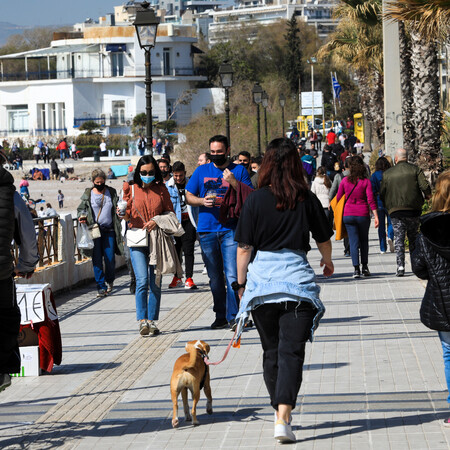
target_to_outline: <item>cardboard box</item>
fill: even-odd
[[[37,333],[32,329],[28,327],[22,327],[21,331],[19,333],[18,339],[18,343],[19,347],[23,347],[38,346],[39,344],[39,339]]]
[[[39,366],[39,346],[30,346],[26,347],[18,347],[21,355],[21,368],[20,372],[15,374],[10,374],[14,377],[38,376],[42,373]]]

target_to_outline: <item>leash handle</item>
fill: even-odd
[[[237,327],[234,333],[234,334],[229,343],[221,360],[220,360],[216,362],[211,362],[209,361],[207,356],[204,357],[204,362],[207,366],[212,365],[217,365],[223,362],[226,358],[230,350],[232,344],[236,336],[237,331]]]

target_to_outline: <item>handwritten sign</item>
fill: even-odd
[[[24,325],[32,323],[39,323],[45,321],[45,314],[47,313],[48,317],[53,320],[57,319],[57,314],[51,302],[50,295],[51,293],[49,284],[44,284],[42,285],[17,285],[17,302],[21,312],[21,324]]]

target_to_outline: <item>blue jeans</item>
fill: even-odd
[[[377,210],[379,219],[378,236],[379,237],[380,249],[381,251],[385,252],[387,251],[386,234],[386,218],[388,223],[387,231],[387,235],[389,239],[394,240],[394,233],[392,223],[389,215],[386,210],[387,209],[382,208]]]
[[[361,254],[361,264],[366,265],[368,264],[369,241],[368,237],[370,224],[370,217],[364,216],[344,216],[343,221],[347,230],[349,239],[352,262],[353,266],[359,266],[360,262],[360,252]]]
[[[112,283],[115,279],[115,235],[114,231],[101,231],[101,237],[94,240],[94,246],[92,260],[94,271],[94,275],[98,290],[106,290],[106,283]],[[104,262],[104,271],[103,268],[103,260]]]
[[[132,265],[135,274],[136,282],[136,291],[135,295],[137,320],[158,320],[159,316],[161,296],[161,287],[157,286],[154,266],[149,265],[149,251],[148,247],[129,247]]]
[[[450,403],[450,332],[444,332],[438,331],[439,336],[443,350],[443,354],[445,373],[446,380],[449,393],[447,400],[448,403]]]
[[[237,280],[237,268],[236,264],[237,244],[234,240],[235,229],[221,232],[207,232],[199,233],[199,239],[204,258],[214,302],[213,310],[217,319],[221,319],[225,318],[229,321],[235,318],[238,311],[238,297],[231,287],[231,283]],[[226,280],[226,286],[225,288],[224,272]]]

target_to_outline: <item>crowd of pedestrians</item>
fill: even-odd
[[[320,151],[322,140],[315,131],[310,136],[309,149],[287,138],[274,139],[268,146],[263,158],[253,158],[249,152],[241,151],[232,158],[228,138],[218,134],[210,138],[208,152],[199,155],[196,169],[188,176],[184,162],[172,162],[161,141],[156,143],[158,159],[145,154],[145,138],[137,140],[142,155],[124,185],[121,193],[106,185],[107,175],[99,168],[92,172],[92,185],[83,192],[77,212],[79,222],[87,225],[94,247],[83,252],[91,256],[98,297],[105,297],[113,291],[115,278],[115,255],[126,255],[130,275],[130,291],[134,293],[139,335],[156,336],[161,332],[158,325],[162,293],[162,275],[171,275],[168,288],[198,289],[194,279],[194,249],[198,240],[212,295],[215,317],[210,329],[232,328],[239,337],[252,315],[262,343],[264,379],[275,414],[275,438],[282,442],[296,441],[291,426],[291,416],[301,384],[306,341],[311,338],[325,310],[320,300],[314,272],[307,260],[311,234],[322,257],[321,264],[325,278],[335,272],[330,252],[335,219],[331,201],[345,199],[341,217],[347,234],[344,240],[344,256],[352,259],[352,278],[369,277],[369,231],[372,221],[378,232],[380,253],[396,252],[396,276],[405,276],[405,239],[407,235],[413,270],[419,277],[429,280],[421,311],[421,318],[425,325],[438,331],[444,352],[445,370],[450,394],[450,324],[446,317],[450,317],[450,245],[448,240],[450,184],[448,171],[439,177],[432,203],[432,213],[421,217],[424,200],[431,198],[431,188],[422,171],[415,165],[408,162],[405,150],[396,150],[393,167],[387,157],[377,159],[373,175],[358,150],[356,137],[352,135],[346,137],[330,131]],[[63,140],[58,147],[63,161],[65,150]],[[58,201],[61,209],[65,198],[59,190]],[[36,146],[36,158],[43,156],[38,142]],[[24,194],[28,187],[24,182],[20,188]],[[36,263],[30,255],[30,268]]]

